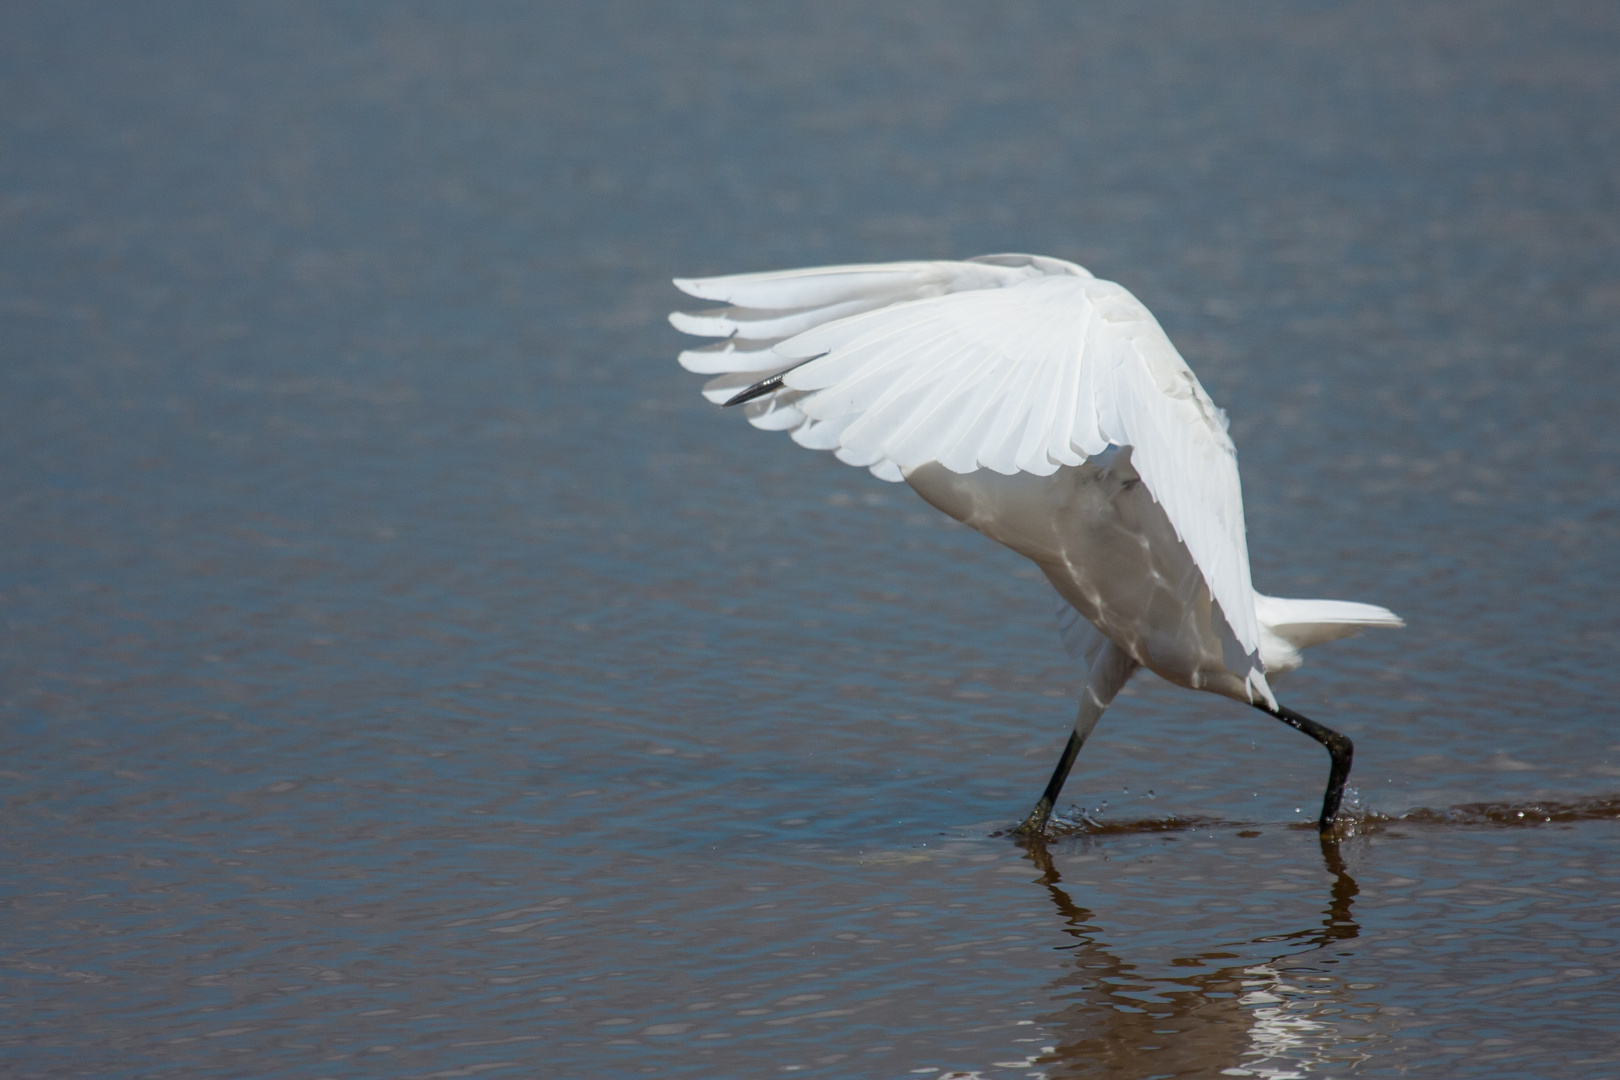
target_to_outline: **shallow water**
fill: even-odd
[[[0,12],[0,576],[4,909],[0,921],[0,1059],[14,1076],[1536,1076],[1620,1076],[1620,788],[1617,453],[1619,16],[1611,5],[958,6],[740,5],[97,7],[13,3]],[[1258,587],[1387,603],[1409,627],[1323,647],[1278,686],[1282,700],[1356,738],[1355,835],[1324,847],[1307,827],[1327,769],[1318,746],[1247,709],[1140,677],[1105,717],[1070,782],[1065,826],[1036,848],[1005,835],[1037,794],[1068,730],[1074,685],[1039,574],[912,496],[705,406],[664,322],[675,274],[1026,249],[1075,259],[1141,295],[1234,420]]]

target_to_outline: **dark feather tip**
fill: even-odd
[[[783,384],[784,372],[772,376],[755,383],[725,401],[722,407],[728,407],[745,403],[770,393],[780,388]]]

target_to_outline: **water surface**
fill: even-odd
[[[1535,1076],[1620,1076],[1620,732],[1616,731],[1620,297],[1618,16],[1610,4],[1023,5],[1018,8],[556,5],[8,6],[0,18],[0,709],[4,709],[0,1055],[10,1076]],[[914,497],[708,407],[676,364],[669,277],[838,261],[959,256],[1013,249],[1070,257],[1144,298],[1234,421],[1258,588],[1388,604],[1410,626],[1316,649],[1278,688],[1284,701],[1356,739],[1355,835],[1325,848],[1308,828],[1327,765],[1317,745],[1245,708],[1140,677],[1108,713],[1069,783],[1069,827],[1035,848],[1004,835],[1032,803],[1067,733],[1075,684],[1039,573]]]

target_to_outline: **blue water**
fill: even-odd
[[[1620,525],[1619,15],[1610,4],[952,5],[14,5],[0,11],[0,898],[0,1071],[20,1077],[653,1076],[685,1077],[1620,1076],[1620,731],[1616,730]],[[1073,828],[1032,849],[1001,834],[1030,807],[1068,732],[1076,680],[1036,570],[894,487],[707,406],[674,360],[672,275],[1012,250],[1070,257],[1142,297],[1234,420],[1258,587],[1387,604],[1410,625],[1315,650],[1279,696],[1356,739],[1357,836],[1325,850],[1307,828],[1327,770],[1319,747],[1248,709],[1141,677],[1108,713],[1065,791]]]

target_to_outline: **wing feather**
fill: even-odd
[[[978,365],[977,338],[970,334],[964,334],[924,399],[898,427],[891,440],[891,448],[897,457],[906,460],[938,451],[975,397],[971,377]]]
[[[1016,373],[1016,363],[1005,357],[997,356],[992,367],[982,376],[968,383],[963,389],[966,394],[979,398],[964,415],[963,422],[942,444],[936,459],[953,471],[967,473],[979,467],[978,454],[985,434],[996,421],[1000,405]]]
[[[744,405],[745,414],[750,424],[758,429],[772,431],[794,431],[808,420],[796,404],[803,395],[779,392]]]
[[[1046,452],[1049,458],[1060,465],[1078,465],[1086,456],[1076,451],[1077,442],[1083,445],[1085,432],[1081,428],[1082,415],[1079,406],[1080,377],[1086,363],[1085,355],[1086,349],[1084,323],[1090,316],[1089,309],[1082,313],[1080,332],[1072,348],[1065,352],[1058,377],[1052,424],[1048,433]]]
[[[938,287],[962,275],[960,270],[953,272],[954,264],[920,261],[885,264],[858,264],[731,275],[701,279],[676,279],[674,284],[689,295],[739,306],[770,309],[819,307],[859,298],[890,295],[913,296],[932,287]],[[966,284],[971,288],[987,287],[981,284]]]
[[[850,413],[827,420],[812,420],[794,430],[791,435],[794,442],[805,448],[820,450],[835,450],[840,447],[842,434],[858,418],[858,414]]]
[[[792,364],[782,362],[778,356],[778,363],[772,367],[760,370],[745,370],[721,374],[707,381],[702,388],[702,394],[707,400],[721,405],[741,391],[763,379],[787,370]]]
[[[783,338],[773,338],[754,340],[733,337],[710,345],[682,351],[677,359],[686,370],[702,374],[714,374],[774,370],[783,367],[785,359],[773,349]]]
[[[915,418],[925,399],[942,385],[948,385],[952,373],[961,373],[972,366],[962,364],[963,353],[935,350],[935,355],[901,370],[900,376],[891,378],[881,394],[869,402],[831,394],[831,399],[843,407],[861,411],[860,421],[847,433],[846,444],[887,444]],[[827,390],[811,399],[813,407],[818,407]],[[950,342],[941,342],[944,350],[950,349]]]
[[[717,308],[699,312],[673,312],[669,318],[676,329],[695,336],[718,337],[738,336],[752,339],[792,337],[827,322],[870,311],[889,303],[886,297],[879,296],[856,299],[819,307],[786,310],[731,307]]]

